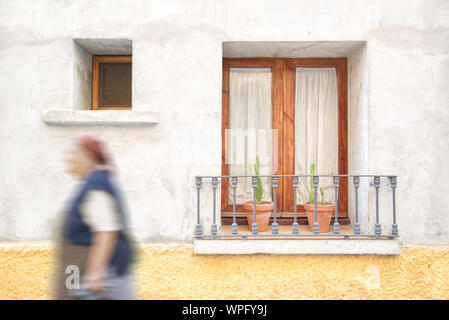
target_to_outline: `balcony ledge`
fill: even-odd
[[[54,109],[49,109],[42,112],[42,121],[50,125],[74,126],[95,125],[107,125],[130,126],[142,126],[151,125],[159,122],[159,112],[157,111],[144,110],[140,111],[132,110],[80,110]]]
[[[400,242],[396,239],[366,239],[344,240],[305,240],[299,239],[283,240],[279,239],[267,240],[258,239],[254,240],[214,239],[194,239],[193,245],[195,254],[289,254],[308,255],[312,254],[335,255],[396,255],[400,254]]]

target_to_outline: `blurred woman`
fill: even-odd
[[[66,159],[67,172],[80,181],[78,188],[69,202],[63,216],[62,230],[59,245],[59,258],[56,279],[56,299],[135,299],[132,281],[130,274],[130,265],[133,252],[127,232],[127,224],[126,217],[118,189],[111,176],[112,164],[103,144],[100,140],[89,136],[84,136],[77,139],[73,148]]]

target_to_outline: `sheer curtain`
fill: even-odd
[[[295,174],[310,174],[310,164],[315,163],[316,169],[315,174],[338,174],[338,109],[337,76],[335,68],[296,68],[295,111]],[[298,203],[303,203],[308,201],[309,188],[309,179],[300,179],[300,185],[298,189]],[[325,201],[334,201],[334,195],[331,178],[320,178],[320,187],[325,188]],[[321,196],[318,192],[318,198],[321,202]]]
[[[229,175],[255,175],[254,164],[257,154],[260,160],[260,174],[272,174],[272,140],[271,136],[272,122],[272,72],[270,68],[230,68],[229,97],[229,115],[230,121],[229,125],[230,131],[228,136],[230,140],[229,161]],[[236,202],[240,204],[249,200],[253,200],[253,192],[251,184],[251,178],[239,178],[236,190]],[[262,200],[271,200],[271,179],[261,178],[264,190]],[[229,203],[232,203],[233,191],[229,182]]]

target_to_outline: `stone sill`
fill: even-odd
[[[142,126],[152,125],[159,122],[159,111],[115,110],[78,110],[56,109],[49,109],[42,112],[42,121],[50,125],[74,126],[95,125]]]
[[[397,239],[385,240],[358,239],[354,240],[308,240],[296,239],[286,240],[282,239],[254,240],[250,239],[246,240],[216,239],[194,239],[193,248],[195,254],[301,254],[308,255],[313,254],[336,255],[396,255],[400,254],[400,244]]]

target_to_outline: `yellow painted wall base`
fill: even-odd
[[[192,247],[188,245],[149,245],[141,248],[136,270],[139,297],[143,299],[449,299],[449,247],[405,247],[400,256],[334,256],[310,255],[194,255]],[[17,243],[0,245],[0,299],[50,299],[49,284],[53,249],[44,244]]]

